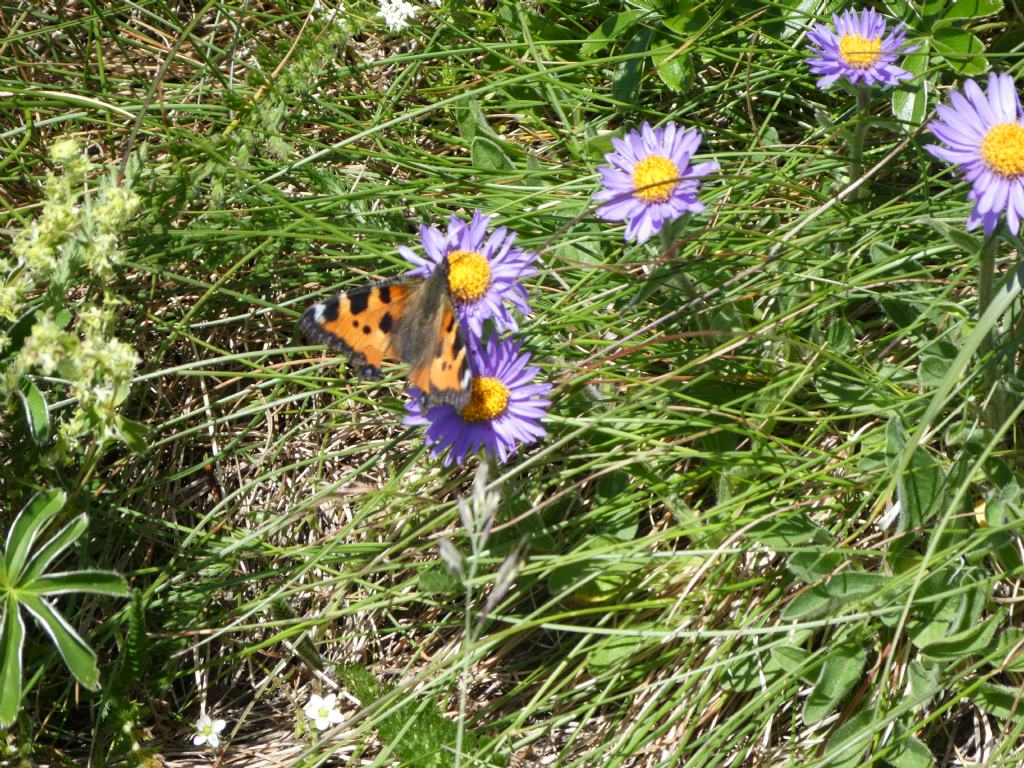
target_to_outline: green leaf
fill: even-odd
[[[99,687],[99,672],[95,654],[73,628],[66,621],[63,616],[42,599],[34,595],[25,594],[21,601],[22,605],[29,610],[51,637],[65,663],[78,681],[85,687],[96,691]]]
[[[126,597],[130,595],[130,590],[124,577],[116,572],[96,570],[80,570],[69,572],[44,575],[22,589],[27,592],[36,594],[40,596],[62,594],[74,592],[98,594],[119,597]]]
[[[845,571],[835,575],[828,583],[816,586],[800,594],[790,602],[783,613],[783,619],[788,621],[813,618],[845,607],[852,608],[859,602],[882,591],[890,580],[888,575]]]
[[[788,604],[781,615],[784,621],[797,621],[803,619],[812,619],[826,614],[834,607],[834,600],[823,591],[823,586],[819,585],[796,595]]]
[[[1024,703],[1022,696],[1024,689],[1013,686],[1000,685],[991,683],[983,683],[970,696],[971,700],[981,709],[989,714],[1009,722],[1014,718],[1018,723],[1024,710]]]
[[[938,464],[924,448],[918,446],[914,451],[910,462],[899,481],[899,497],[908,527],[915,528],[920,526],[933,515],[943,495],[944,475]],[[887,455],[889,472],[896,473],[908,440],[897,418],[891,418],[887,426]]]
[[[512,162],[502,148],[499,142],[489,137],[478,135],[471,143],[471,158],[475,167],[483,170],[498,171],[510,170],[513,166]]]
[[[873,735],[872,722],[872,712],[870,708],[861,711],[850,718],[832,733],[827,742],[827,750],[821,764],[826,765],[830,768],[855,768],[863,764],[861,758],[864,752],[868,747]]]
[[[960,227],[953,227],[944,222],[925,216],[917,219],[922,223],[931,227],[952,245],[966,254],[976,254],[981,250],[983,239],[977,235],[970,234]]]
[[[22,688],[22,653],[24,642],[25,629],[17,601],[9,597],[4,604],[2,635],[0,639],[0,700],[0,728],[7,728],[15,721],[20,707]]]
[[[816,551],[798,552],[791,555],[787,563],[789,570],[801,580],[807,584],[814,584],[821,580],[834,571],[844,562],[843,555],[825,550],[814,550]]]
[[[84,533],[88,525],[88,516],[82,513],[66,525],[55,535],[49,539],[44,546],[33,553],[23,573],[18,581],[20,585],[29,584],[39,576],[53,560]]]
[[[151,431],[150,427],[142,423],[128,419],[117,413],[114,422],[114,429],[120,439],[136,454],[144,454],[148,448],[148,441]]]
[[[453,594],[458,592],[460,588],[460,583],[457,577],[449,572],[441,561],[437,561],[420,570],[418,578],[419,590],[426,594]]]
[[[819,664],[807,664],[811,654],[806,648],[790,645],[771,646],[770,652],[773,663],[789,674],[798,676],[807,683],[812,683]]]
[[[640,558],[623,559],[621,555],[608,552],[594,552],[592,557],[586,558],[590,550],[620,548],[623,544],[612,536],[598,535],[590,538],[585,545],[574,552],[576,559],[554,569],[548,579],[549,591],[555,594],[566,595],[576,602],[586,604],[606,602],[619,594],[627,582],[632,579],[635,572],[645,567]]]
[[[677,46],[670,43],[658,42],[652,51],[652,61],[661,80],[672,90],[678,92],[683,92],[694,75],[691,56],[687,51],[679,52]]]
[[[1000,634],[998,640],[998,650],[1004,654],[1004,658],[1000,663],[1001,668],[1008,672],[1014,672],[1019,673],[1024,672],[1024,628],[1006,627]]]
[[[795,547],[811,544],[831,543],[832,537],[829,532],[812,521],[806,513],[799,511],[780,518],[774,518],[755,525],[748,532],[748,536],[765,545],[772,548]]]
[[[908,679],[910,684],[911,699],[917,703],[915,707],[919,710],[924,709],[938,691],[941,674],[941,666],[937,664],[924,665],[920,660],[915,659],[910,662]]]
[[[699,0],[680,0],[676,5],[675,14],[662,19],[662,23],[669,29],[676,33],[685,40],[691,39],[702,31],[711,22],[711,16],[707,10],[708,6]]]
[[[720,683],[725,690],[738,693],[761,689],[772,684],[782,675],[786,673],[785,667],[770,654],[760,649],[751,654],[752,647],[745,644],[738,647],[731,658]]]
[[[947,570],[941,570],[931,575],[923,581],[915,594],[911,617],[907,629],[911,642],[918,648],[940,641],[956,629],[952,626],[960,614],[963,595],[954,592],[961,584],[959,577]],[[897,613],[881,617],[883,623],[893,627],[900,617]]]
[[[920,11],[922,19],[927,22],[935,20],[941,13],[948,0],[923,0],[920,7]],[[932,23],[928,23],[927,26],[930,27]]]
[[[653,33],[650,29],[646,29],[637,33],[624,48],[623,53],[627,55],[632,54],[632,58],[626,59],[619,64],[613,76],[611,92],[614,99],[627,105],[637,104],[639,99],[639,91],[641,79],[646,58],[645,54],[649,51]]]
[[[818,722],[834,710],[861,677],[867,657],[865,647],[851,643],[846,643],[841,645],[827,656],[821,668],[813,689],[805,702],[803,710],[803,722],[809,726]]]
[[[940,16],[943,22],[958,19],[979,19],[994,15],[1000,12],[1004,6],[1002,0],[957,0]]]
[[[600,638],[587,654],[587,667],[590,674],[596,677],[617,672],[628,672],[632,670],[634,674],[644,674],[630,663],[643,650],[657,644],[656,640],[641,637],[634,635],[616,634]],[[638,630],[642,628],[634,626],[629,629]]]
[[[633,9],[610,16],[593,32],[588,36],[581,46],[580,53],[585,58],[589,58],[595,53],[619,39],[625,31],[632,27],[638,20],[650,14],[647,9]]]
[[[926,40],[921,43],[919,50],[903,57],[900,66],[915,77],[899,85],[892,93],[892,109],[903,130],[908,133],[917,130],[926,115],[928,107],[927,79],[923,76],[927,69],[931,45]]]
[[[928,644],[922,647],[922,651],[928,658],[937,660],[960,661],[971,655],[987,649],[991,643],[998,625],[1002,620],[1003,616],[993,616],[980,624],[950,635],[939,641]]]
[[[936,388],[940,386],[957,355],[958,351],[955,345],[946,341],[939,341],[927,347],[927,351],[922,353],[918,373],[922,386],[928,388]]]
[[[31,436],[36,443],[42,445],[48,441],[50,434],[50,418],[45,398],[34,382],[27,378],[23,378],[19,387],[16,391],[21,401]]]
[[[605,473],[597,479],[592,507],[595,511],[594,531],[597,535],[628,542],[635,538],[638,527],[637,515],[626,505],[622,505],[622,498],[637,481],[630,473],[619,468]]]
[[[36,493],[19,512],[12,525],[7,537],[5,552],[8,576],[12,583],[18,583],[30,550],[40,532],[50,520],[54,516],[62,509],[66,502],[66,495],[63,490],[52,489]]]
[[[932,753],[924,743],[910,733],[904,733],[887,756],[888,763],[894,768],[930,768],[935,762]]]
[[[985,50],[984,43],[971,33],[963,29],[954,27],[942,27],[933,32],[933,41],[936,52],[940,53],[950,66],[963,75],[976,75],[985,72],[988,67],[987,62],[983,54]]]

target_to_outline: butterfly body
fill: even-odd
[[[311,306],[302,315],[299,328],[311,343],[323,343],[342,352],[360,375],[366,378],[378,378],[384,359],[396,359],[410,364],[410,382],[425,394],[430,405],[449,403],[460,410],[469,402],[472,378],[458,320],[453,309],[448,287],[447,263],[442,262],[426,280],[416,281],[393,280],[356,288]]]

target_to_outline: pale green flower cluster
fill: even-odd
[[[119,302],[110,290],[110,279],[125,257],[117,238],[138,206],[138,198],[128,187],[116,185],[110,177],[94,182],[87,178],[92,166],[74,141],[66,138],[52,145],[49,156],[62,172],[49,174],[40,215],[13,238],[12,259],[0,260],[0,363],[4,364],[1,385],[9,397],[27,376],[41,384],[40,376],[57,379],[49,383],[60,398],[70,397],[73,407],[59,425],[55,450],[60,455],[67,455],[71,448],[92,435],[101,443],[118,436],[118,409],[128,395],[131,379],[140,359],[131,345],[114,336],[114,312]],[[19,348],[3,354],[11,344],[11,325],[34,310],[33,325]],[[72,307],[67,299],[88,286],[102,293],[102,300]]]
[[[122,261],[123,253],[118,246],[117,237],[138,205],[138,198],[131,190],[106,178],[100,181],[98,190],[88,189],[87,175],[92,166],[73,140],[65,139],[54,144],[50,152],[51,161],[62,168],[62,173],[48,173],[45,197],[40,216],[14,238],[12,245],[13,260],[0,261],[0,317],[13,322],[24,308],[25,297],[40,288],[63,289],[82,266],[94,277],[104,281],[111,276],[113,267]]]

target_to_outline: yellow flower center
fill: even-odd
[[[880,59],[881,37],[876,37],[869,39],[857,34],[843,35],[839,42],[839,48],[840,54],[846,64],[855,69],[864,69],[870,67]]]
[[[666,201],[677,185],[680,175],[680,170],[676,164],[667,158],[655,155],[651,155],[638,162],[634,168],[632,175],[632,179],[635,190],[634,195],[645,202],[649,203]]]
[[[982,157],[987,166],[994,171],[1006,177],[1016,177],[1024,174],[1024,127],[1016,123],[1001,123],[988,130],[983,140],[981,150]]]
[[[490,267],[486,257],[478,251],[455,250],[448,254],[449,268],[449,288],[453,296],[458,300],[465,303],[474,302],[483,297],[490,284]]]
[[[470,401],[461,411],[462,419],[467,422],[475,422],[490,421],[504,414],[506,410],[510,394],[508,389],[499,379],[491,377],[477,377],[472,380],[472,389]]]

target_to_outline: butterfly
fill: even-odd
[[[448,286],[448,263],[446,259],[436,267],[428,278],[420,281],[392,280],[359,287],[306,308],[300,320],[300,328],[308,342],[325,344],[342,352],[361,377],[378,379],[383,360],[389,358],[407,362],[411,367],[408,379],[425,395],[428,406],[448,403],[460,411],[470,400],[472,376],[459,322],[453,308]]]

